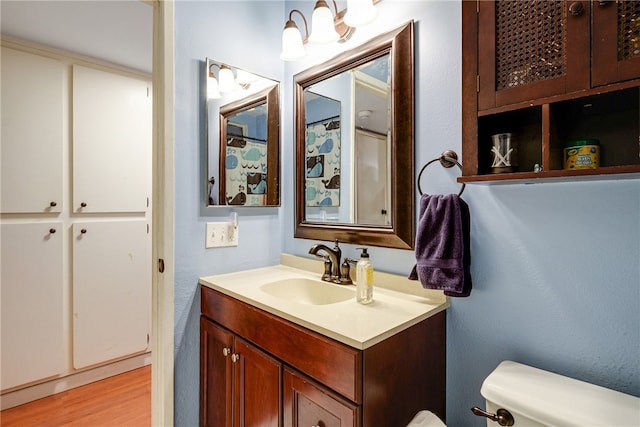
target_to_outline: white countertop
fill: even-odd
[[[201,278],[198,283],[262,309],[268,312],[358,349],[365,349],[449,307],[448,300],[441,291],[423,290],[418,282],[409,280],[401,276],[378,272],[374,272],[374,281],[373,302],[367,305],[358,304],[355,299],[355,286],[349,284],[347,288],[353,290],[353,297],[345,301],[323,305],[312,305],[293,302],[270,295],[261,289],[262,284],[284,279],[301,278],[320,280],[320,273],[311,270],[322,271],[321,263],[314,260],[283,254],[280,265],[211,276]],[[327,286],[344,286],[321,282]]]

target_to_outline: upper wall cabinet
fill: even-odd
[[[65,65],[58,61],[4,47],[2,47],[1,76],[2,109],[1,122],[1,208],[3,213],[37,213],[60,212],[62,204],[63,134],[64,115],[67,104],[64,100],[65,80]]]
[[[640,2],[631,1],[613,2],[565,1],[497,1],[478,3],[478,73],[479,79],[478,110],[483,110],[529,100],[579,91],[602,85],[640,77],[640,24],[636,24],[636,19],[640,18]]]
[[[151,147],[152,112],[151,91],[147,81],[85,67],[73,65],[73,212],[84,213],[107,212],[145,212],[148,206]]]
[[[519,180],[589,176],[601,178],[605,175],[640,174],[639,124],[640,46],[640,1],[579,1],[463,1],[462,61],[463,141],[463,175],[460,182]],[[583,160],[593,162],[590,166],[572,167],[567,153],[572,145],[594,145]]]

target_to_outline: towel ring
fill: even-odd
[[[462,170],[462,165],[458,161],[458,156],[456,152],[452,150],[447,150],[442,153],[440,157],[434,159],[425,164],[420,171],[418,177],[418,186],[419,194],[422,195],[423,193],[420,185],[420,181],[422,174],[427,167],[436,161],[439,161],[442,166],[446,168],[450,168],[456,165]],[[466,184],[462,182],[462,186],[457,196],[461,196],[465,188]]]

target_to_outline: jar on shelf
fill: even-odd
[[[595,139],[582,139],[578,140],[573,140],[565,142],[564,155],[564,170],[589,169],[594,169],[599,167],[600,157],[600,151],[599,140]]]

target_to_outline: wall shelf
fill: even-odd
[[[574,17],[561,12],[572,5],[565,1],[555,3],[531,4],[531,8],[554,8],[547,12],[554,31],[527,31],[514,43],[510,27],[511,16],[515,14],[531,21],[532,29],[539,14],[517,9],[523,5],[501,0],[495,2],[463,3],[463,76],[462,95],[463,175],[457,181],[463,183],[554,182],[562,181],[640,178],[640,54],[632,54],[630,58],[596,57],[604,40],[609,49],[620,50],[618,43],[631,43],[616,37],[604,39],[596,35],[597,31],[589,28],[590,18],[614,29],[619,25],[619,16],[631,15],[640,19],[640,6],[630,10],[630,5],[603,5],[584,1],[585,15]],[[595,169],[564,170],[564,147],[570,140],[597,139],[600,146],[599,167]],[[492,174],[492,134],[512,133],[517,145],[515,172]],[[545,64],[547,53],[543,49],[560,50],[563,63]],[[600,61],[607,61],[609,73],[604,80]],[[595,67],[575,67],[575,62],[583,63],[585,59]],[[537,165],[542,166],[542,172],[533,172]],[[590,38],[584,38],[584,32],[592,33]],[[556,35],[555,31],[564,31],[565,35]]]

